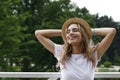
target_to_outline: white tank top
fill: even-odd
[[[87,60],[86,56],[82,53],[80,54],[72,54],[69,60],[65,61],[65,65],[60,64],[61,74],[61,80],[94,80],[95,67],[93,67],[92,62]],[[55,44],[54,48],[55,50],[55,56],[57,59],[59,61],[61,57],[63,49],[61,45]],[[93,54],[96,60],[96,66],[98,62],[97,57],[97,52],[96,52]]]

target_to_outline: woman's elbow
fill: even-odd
[[[111,28],[111,33],[115,35],[116,33],[116,29],[115,28]]]
[[[39,35],[39,30],[35,30],[35,35],[37,38],[40,34]]]

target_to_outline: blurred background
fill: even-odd
[[[65,20],[66,20],[72,17],[79,17],[84,19],[90,24],[92,28],[109,27],[111,27],[116,28],[117,32],[113,42],[110,47],[106,52],[101,59],[101,60],[98,65],[97,71],[107,72],[112,71],[116,72],[120,72],[120,23],[119,21],[115,21],[112,17],[113,16],[94,14],[90,13],[88,9],[85,7],[80,8],[80,7],[70,0],[0,0],[0,63],[0,71],[3,72],[56,72],[60,70],[56,67],[56,65],[57,61],[52,54],[43,47],[38,41],[35,37],[34,32],[35,30],[40,29],[61,29],[61,27]],[[62,44],[63,42],[60,36],[55,38],[51,38],[54,42]],[[94,42],[97,43],[103,38],[101,37],[93,37]],[[0,80],[34,80],[32,79],[3,79],[1,78]],[[120,80],[120,79],[95,79],[98,80]],[[36,80],[47,80],[45,79],[33,79]]]

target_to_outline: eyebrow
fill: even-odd
[[[80,29],[78,28],[71,28],[74,29]],[[67,30],[71,30],[69,29],[67,28]]]

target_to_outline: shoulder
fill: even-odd
[[[59,44],[54,44],[54,52],[57,53],[55,52],[63,49],[63,45]]]
[[[54,55],[57,59],[61,57],[63,52],[63,45],[59,44],[54,44]]]

